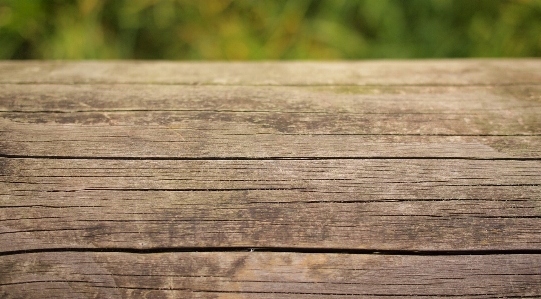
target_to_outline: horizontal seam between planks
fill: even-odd
[[[404,84],[337,84],[324,84],[320,83],[312,84],[304,84],[300,83],[296,84],[289,84],[285,83],[275,84],[225,84],[206,82],[138,82],[134,81],[130,82],[114,81],[100,81],[96,80],[87,82],[81,81],[67,82],[45,81],[9,82],[11,81],[0,81],[0,85],[84,85],[140,85],[144,86],[153,85],[184,86],[212,86],[235,87],[371,87],[375,88],[382,87],[489,87],[512,86],[537,86],[541,85],[539,82],[521,82],[481,83],[471,84],[467,83],[461,84],[440,84],[436,83]]]
[[[227,247],[161,247],[141,249],[135,248],[113,248],[109,247],[103,248],[48,248],[17,250],[0,252],[0,256],[16,255],[38,253],[70,252],[93,253],[120,253],[143,254],[170,253],[188,253],[192,252],[196,253],[209,252],[245,252],[282,253],[331,254],[370,255],[397,255],[420,256],[453,256],[476,255],[541,255],[541,249],[505,249],[499,250],[495,249],[491,250],[390,250],[368,249],[328,248],[287,247],[245,247],[229,246]]]
[[[201,112],[224,113],[259,113],[263,114],[268,113],[295,114],[305,114],[346,115],[483,115],[479,113],[463,112],[357,112],[335,111],[331,112],[327,111],[299,111],[277,110],[244,110],[222,109],[89,109],[85,110],[0,110],[0,114],[41,114],[45,113],[56,114],[93,113],[102,113],[151,112]],[[493,111],[504,111],[504,109],[481,109],[476,111],[482,112]],[[526,109],[541,108],[541,106],[527,106],[523,107],[512,107],[515,108]]]
[[[167,191],[174,192],[225,192],[248,191],[285,191],[302,190],[306,190],[306,188],[85,188],[80,191],[108,191],[143,192]],[[43,192],[51,192],[53,193],[58,192],[64,192],[67,190],[52,190]]]
[[[325,133],[225,133],[223,134],[217,134],[217,136],[257,136],[264,135],[277,137],[288,136],[307,136],[311,137],[316,136],[388,136],[401,137],[405,136],[412,137],[541,137],[541,133],[517,134],[435,134],[425,133],[421,134],[413,133],[407,133],[403,134],[399,133]],[[84,140],[40,140],[38,141],[28,140],[14,142],[39,142],[43,143],[47,142],[70,141],[86,141]],[[119,136],[99,136],[105,138],[128,138],[131,136],[125,135]],[[172,129],[164,126],[159,128],[151,128],[158,130],[180,130],[178,129]],[[171,140],[161,141],[157,140],[151,142],[166,142],[171,143],[180,142],[177,140]],[[94,126],[90,128],[102,128],[105,126]],[[116,126],[119,127],[137,127],[135,126]],[[8,132],[6,131],[0,131],[0,132]]]
[[[231,156],[217,157],[171,157],[149,156],[133,157],[111,156],[74,156],[40,155],[24,155],[0,154],[0,158],[19,159],[49,159],[72,160],[150,160],[179,161],[185,160],[206,161],[221,160],[244,161],[262,161],[285,160],[478,160],[501,161],[541,161],[541,157],[480,157],[454,156],[429,157],[407,156],[400,157],[396,156],[327,156],[305,157],[289,157],[285,156],[265,157],[235,157]]]
[[[382,203],[386,204],[391,203],[412,202],[419,203],[426,203],[441,202],[445,203],[458,202],[497,202],[504,203],[525,202],[536,201],[529,198],[505,199],[494,199],[488,198],[484,199],[466,198],[461,199],[457,198],[431,199],[404,199],[388,198],[390,199],[372,200],[327,200],[289,201],[249,201],[245,204],[272,204],[281,205],[292,204],[296,205],[301,204],[365,204]],[[14,206],[4,205],[0,206],[0,209],[38,208],[62,209],[73,208],[105,208],[109,206],[93,205],[63,205],[59,206],[38,204],[30,204],[28,205],[12,205]],[[523,216],[528,217],[540,218],[541,216]],[[35,218],[27,218],[30,219],[41,219],[44,217],[37,217]],[[74,192],[73,191],[66,191],[57,191],[60,192]],[[60,217],[46,217],[49,218],[62,218]],[[198,204],[185,204],[189,206]],[[319,192],[311,190],[307,192]],[[108,189],[107,191],[117,191]],[[21,219],[12,219],[16,221]],[[7,219],[0,220],[3,221]]]

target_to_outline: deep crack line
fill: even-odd
[[[492,255],[541,255],[541,249],[504,249],[500,250],[496,249],[484,250],[389,250],[367,249],[329,248],[288,247],[259,247],[234,246],[230,247],[160,247],[140,249],[136,248],[115,248],[111,247],[99,248],[46,248],[6,251],[0,252],[0,256],[20,255],[24,254],[45,253],[67,253],[71,252],[88,253],[120,253],[143,254],[174,253],[195,253],[214,252],[218,253],[225,252],[254,253],[252,252],[265,253],[289,253],[312,254],[337,254],[360,255],[390,255],[421,256],[441,256]]]
[[[238,161],[264,161],[291,160],[295,161],[299,160],[303,161],[308,160],[472,160],[495,161],[541,161],[541,157],[479,157],[457,156],[443,156],[439,157],[431,156],[424,157],[416,156],[327,156],[311,157],[307,156],[291,157],[284,156],[264,157],[236,157],[232,156],[214,157],[174,157],[152,156],[131,157],[117,156],[71,156],[49,155],[24,155],[0,154],[0,158],[17,159],[40,159],[63,160],[116,160],[143,161],[147,160],[152,161]]]
[[[395,87],[399,88],[404,87],[479,87],[499,87],[503,86],[507,87],[540,86],[539,82],[535,81],[507,82],[491,83],[493,82],[465,83],[457,83],[453,84],[445,83],[410,83],[366,84],[346,83],[342,84],[336,83],[280,83],[275,84],[255,83],[217,83],[210,81],[147,81],[143,82],[133,81],[107,81],[97,80],[75,81],[63,80],[55,81],[13,81],[1,80],[0,85],[58,85],[62,86],[83,85],[130,85],[151,86],[155,85],[176,86],[207,87],[269,87],[273,88],[286,87],[306,87],[310,88],[315,87],[329,87],[376,88]]]

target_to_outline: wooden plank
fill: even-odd
[[[154,253],[145,254],[107,253],[53,252],[49,253],[34,253],[0,257],[0,297],[5,298],[215,298],[348,298],[352,296],[366,298],[447,298],[451,297],[470,298],[539,298],[541,294],[541,255],[424,256],[279,253],[266,252]]]
[[[394,87],[390,89],[345,87],[256,87],[121,85],[79,85],[75,86],[57,85],[7,85],[0,93],[1,137],[0,148],[5,155],[65,156],[65,151],[76,157],[98,156],[105,157],[385,157],[400,157],[539,158],[541,154],[541,105],[539,101],[541,87],[534,85],[515,87],[452,87]]]
[[[539,109],[541,105],[541,84],[480,86],[348,86],[194,86],[174,85],[146,84],[78,84],[74,85],[54,84],[2,84],[0,91],[0,112],[104,112],[157,111],[239,112],[326,113],[391,114],[459,114],[463,115],[494,112],[504,115],[506,110],[527,109],[531,108]]]
[[[440,159],[382,159],[268,160],[216,160],[212,159],[182,160],[134,160],[40,159],[13,159],[1,158],[3,168],[10,170],[2,177],[9,191],[32,191],[55,192],[109,189],[107,190],[134,189],[148,190],[157,189],[247,189],[287,189],[310,191],[328,192],[337,191],[345,192],[371,189],[392,199],[395,190],[404,190],[397,192],[417,191],[415,186],[423,186],[429,189],[438,188],[436,196],[436,191],[429,191],[432,196],[447,198],[461,189],[478,186],[497,187],[519,187],[540,185],[541,179],[541,165],[540,161]],[[431,196],[415,193],[419,201]],[[483,194],[470,194],[475,198],[483,198]],[[39,185],[37,190],[30,185]],[[375,195],[372,191],[367,194]]]
[[[404,298],[452,297],[469,298],[541,298],[541,60],[537,59],[499,60],[386,61],[321,63],[303,62],[257,63],[91,62],[0,62],[0,298],[141,298],[319,298],[323,297]]]
[[[174,126],[88,126],[52,124],[19,124],[9,123],[4,126],[5,131],[0,132],[0,150],[4,156],[21,157],[120,158],[145,159],[160,158],[164,159],[201,158],[213,159],[250,158],[258,159],[287,158],[428,158],[489,159],[541,159],[541,136],[452,136],[325,134],[321,135],[261,134],[257,133],[242,135],[236,133],[222,134],[215,132],[193,129],[181,129]],[[224,124],[221,128],[225,131],[232,128]]]
[[[4,241],[3,251],[48,248],[103,248],[261,247],[342,248],[400,250],[536,250],[541,245],[541,163],[537,161],[511,161],[442,159],[388,160],[383,159],[275,160],[113,160],[55,159],[1,159],[4,169],[8,169],[0,183],[8,198],[3,199],[0,240]]]
[[[122,83],[199,84],[238,85],[419,85],[467,85],[540,83],[541,79],[540,73],[541,63],[538,59],[513,59],[455,60],[380,61],[308,62],[198,62],[142,62],[126,61],[104,62],[91,61],[85,62],[65,62],[35,61],[23,63],[5,61],[0,66],[0,83]]]
[[[471,135],[439,134],[438,126],[455,124],[459,122],[453,117],[438,121],[433,116],[405,117],[348,117],[350,121],[358,121],[366,123],[356,128],[348,127],[333,116],[319,117],[309,116],[310,120],[299,120],[302,116],[285,117],[288,121],[283,129],[293,133],[275,133],[276,128],[265,125],[251,124],[247,121],[231,122],[196,120],[197,115],[177,114],[171,116],[184,120],[161,125],[110,125],[106,123],[88,124],[76,124],[81,120],[92,120],[101,117],[94,115],[71,115],[73,123],[57,123],[53,120],[43,123],[21,123],[16,120],[0,120],[2,125],[0,149],[4,155],[92,157],[129,157],[212,158],[243,157],[256,158],[287,157],[291,158],[306,157],[318,158],[333,157],[357,157],[361,158],[380,157],[430,157],[483,158],[541,158],[541,135]],[[310,126],[320,123],[321,129],[302,130],[301,126]],[[160,115],[155,113],[141,113],[140,118]],[[251,117],[246,115],[228,115],[238,119]],[[139,117],[132,115],[129,120],[136,121]],[[258,118],[272,118],[272,113]],[[201,117],[227,116],[212,114]],[[116,119],[115,115],[107,114],[112,119]],[[341,125],[339,129],[329,127]],[[279,119],[280,114],[273,114]]]

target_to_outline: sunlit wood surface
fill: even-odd
[[[541,298],[541,59],[519,60],[466,60],[416,61],[219,63],[197,62],[0,62],[0,298]]]

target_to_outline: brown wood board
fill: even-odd
[[[541,255],[422,256],[301,253],[255,252],[208,252],[150,253],[142,254],[101,252],[76,252],[32,253],[5,257],[0,260],[0,295],[4,298],[243,298],[392,298],[538,298],[541,294],[541,272],[538,266],[541,262]]]
[[[541,146],[541,89],[536,85],[496,87],[350,87],[203,86],[121,85],[86,84],[70,85],[23,85],[5,84],[0,92],[1,130],[0,148],[6,155],[47,156],[105,157],[289,157],[406,157],[539,158]]]
[[[409,61],[373,61],[315,62],[178,62],[157,61],[151,62],[117,61],[106,62],[90,61],[85,62],[39,61],[21,63],[5,61],[0,66],[0,83],[15,83],[19,84],[38,83],[59,83],[66,84],[89,83],[133,83],[137,84],[152,83],[157,84],[218,85],[385,85],[508,85],[530,83],[538,84],[541,79],[539,71],[541,64],[538,59],[499,59],[455,60]]]
[[[393,298],[397,297],[538,298],[541,291],[541,62],[537,59],[515,60],[469,60],[307,63],[41,62],[0,62],[0,270],[0,297],[138,298],[231,298],[336,297]]]

